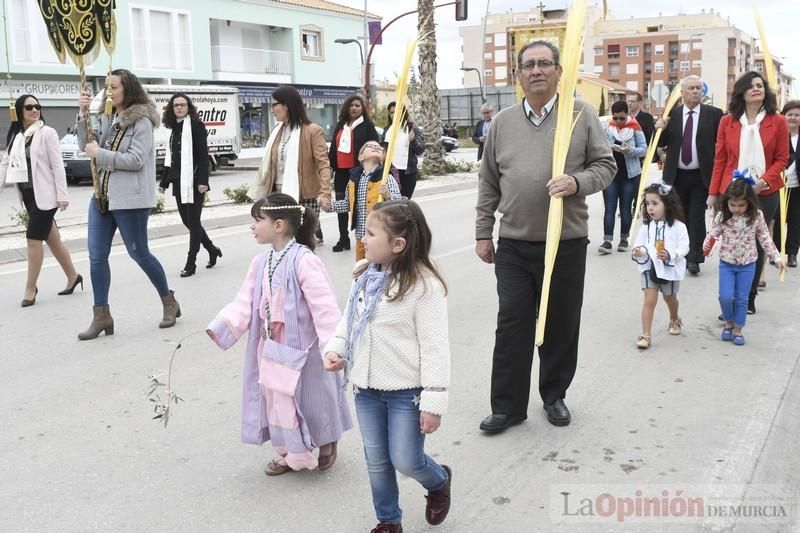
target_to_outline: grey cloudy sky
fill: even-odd
[[[727,0],[723,2],[707,0],[661,0],[657,3],[639,2],[635,5],[630,1],[608,0],[609,12],[614,18],[645,17],[658,16],[659,12],[666,16],[681,13],[700,13],[701,9],[715,9],[724,17],[730,17],[731,23],[757,38],[758,32],[753,17],[752,0]],[[787,71],[800,81],[800,39],[797,34],[800,17],[800,3],[796,0],[770,0],[758,2],[759,10],[768,34],[768,40],[772,55],[783,58]],[[459,69],[461,62],[459,25],[478,25],[486,9],[487,0],[469,0],[469,21],[461,23],[454,21],[454,6],[448,6],[437,10],[436,21],[439,50],[438,83],[440,88],[460,87],[462,75]],[[377,47],[373,55],[377,78],[396,79],[397,71],[402,65],[402,56],[410,36],[416,33],[416,15],[410,15],[393,24],[384,34],[383,45]],[[384,24],[401,13],[415,9],[417,0],[367,0],[368,10],[383,17]],[[490,12],[521,11],[539,4],[538,0],[490,0]],[[331,0],[337,3],[360,9],[364,9],[364,0]],[[563,8],[570,3],[563,0],[549,1],[543,0],[546,8]],[[603,5],[599,1],[589,0],[589,4]],[[357,59],[357,51],[352,50]],[[659,7],[648,7],[654,4]]]

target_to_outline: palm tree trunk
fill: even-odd
[[[440,122],[440,109],[438,88],[436,80],[437,72],[437,61],[435,27],[433,13],[433,0],[418,0],[418,30],[421,37],[418,49],[420,80],[420,87],[418,105],[420,123],[424,134],[425,150],[423,165],[423,173],[430,175],[440,175],[445,173],[444,151],[438,129]]]

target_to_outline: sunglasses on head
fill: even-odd
[[[37,109],[35,110],[40,111],[41,109],[41,105],[37,104],[27,104],[23,106],[26,111],[32,111],[33,109]]]

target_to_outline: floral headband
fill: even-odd
[[[294,209],[298,209],[300,212],[300,224],[302,227],[306,209],[306,207],[302,205],[278,205],[276,206],[261,206],[259,209],[262,211],[272,211]]]

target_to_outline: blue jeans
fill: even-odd
[[[615,178],[613,182],[603,191],[603,195],[605,207],[604,218],[604,240],[609,241],[613,240],[614,231],[617,208],[618,206],[621,214],[621,238],[627,240],[633,219],[632,208],[633,200],[638,191],[640,176],[630,178]]]
[[[401,523],[402,512],[399,506],[399,492],[395,470],[419,482],[427,490],[440,490],[447,482],[447,473],[436,461],[424,453],[425,436],[420,430],[420,413],[418,405],[421,389],[414,389],[394,391],[383,391],[372,389],[357,389],[355,405],[364,447],[374,506],[378,522]]]
[[[719,299],[722,313],[725,320],[733,322],[736,327],[744,327],[746,320],[746,314],[749,294],[756,270],[756,262],[745,265],[736,265],[720,260],[719,265]]]
[[[149,251],[148,244],[147,225],[150,212],[150,208],[138,209],[126,209],[109,211],[104,215],[98,211],[94,197],[90,200],[88,220],[88,247],[90,259],[90,271],[93,289],[95,306],[107,305],[111,278],[109,259],[112,242],[118,228],[129,255],[143,270],[161,297],[168,296],[170,292],[164,269],[154,255]]]

